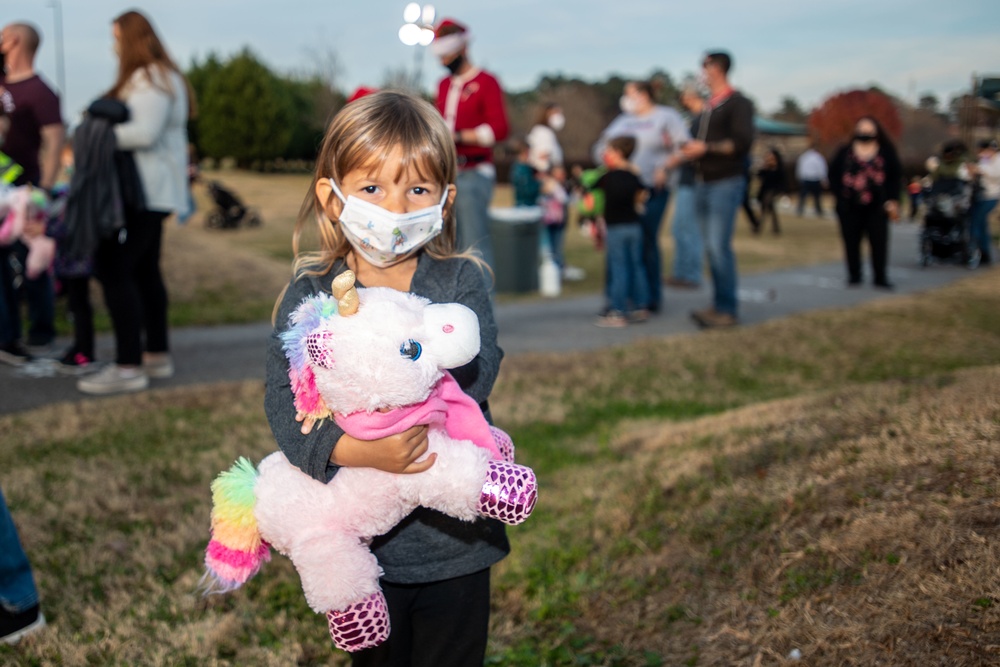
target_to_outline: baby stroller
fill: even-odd
[[[955,178],[936,178],[929,190],[925,193],[926,209],[923,228],[920,237],[920,252],[921,264],[925,267],[936,261],[959,263],[971,269],[978,266],[980,259],[980,251],[972,242],[970,235],[970,214],[972,198],[972,185],[964,179]]]
[[[204,223],[206,228],[217,229],[234,229],[244,225],[248,227],[256,227],[262,225],[262,219],[258,210],[252,207],[248,207],[232,192],[216,181],[207,181],[207,188],[215,205],[214,209],[208,212]]]

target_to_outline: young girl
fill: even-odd
[[[427,426],[416,426],[401,434],[375,441],[360,441],[348,436],[333,421],[317,426],[298,423],[280,333],[287,328],[289,315],[305,297],[318,292],[330,292],[332,279],[348,268],[356,274],[359,287],[383,286],[411,292],[437,302],[460,302],[478,314],[482,336],[480,354],[468,365],[451,371],[466,393],[476,399],[489,420],[488,399],[502,359],[486,276],[477,260],[455,253],[455,221],[452,205],[455,197],[456,157],[453,139],[436,109],[420,99],[399,92],[378,92],[348,104],[331,122],[317,160],[316,173],[293,236],[294,278],[277,305],[275,332],[268,343],[265,411],[278,445],[291,462],[319,481],[328,482],[341,466],[365,466],[401,474],[420,473],[434,464],[434,460],[418,461],[427,449]],[[420,507],[386,535],[376,538],[371,546],[385,572],[381,583],[390,612],[391,634],[384,644],[352,655],[354,665],[483,665],[489,620],[489,568],[510,551],[503,525],[491,519],[468,523]],[[300,234],[316,221],[320,251],[299,253]]]

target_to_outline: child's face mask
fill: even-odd
[[[443,230],[443,209],[449,190],[445,188],[441,201],[436,205],[404,213],[393,213],[377,205],[354,196],[345,197],[333,179],[329,179],[335,193],[344,204],[339,221],[346,237],[354,249],[373,265],[383,268],[393,265],[404,259],[438,235]]]

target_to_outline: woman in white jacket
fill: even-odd
[[[130,120],[114,127],[119,150],[132,151],[144,193],[145,207],[141,210],[125,210],[125,229],[115,238],[103,241],[95,255],[95,274],[101,282],[116,338],[116,362],[97,374],[79,379],[78,388],[85,393],[106,394],[146,389],[150,377],[169,377],[174,372],[167,337],[167,293],[160,269],[163,222],[171,213],[184,210],[187,198],[187,121],[194,105],[189,86],[161,43],[148,19],[139,12],[129,11],[113,20],[113,34],[119,62],[118,76],[107,96],[123,101],[130,111]]]

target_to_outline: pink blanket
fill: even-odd
[[[450,373],[445,372],[441,380],[436,384],[428,398],[422,403],[396,409],[386,412],[372,412],[360,411],[347,415],[335,414],[334,418],[337,424],[353,437],[363,440],[373,440],[400,433],[415,425],[442,425],[450,437],[457,440],[470,440],[476,445],[490,451],[494,458],[503,459],[487,423],[478,404],[464,392]]]

